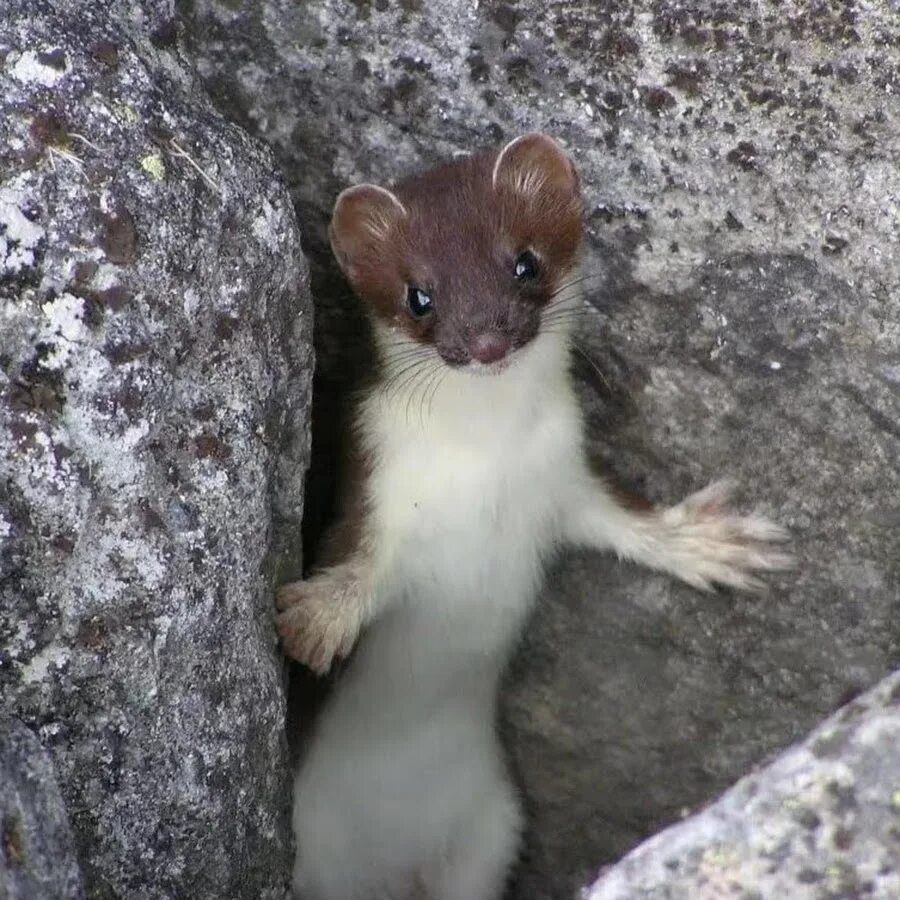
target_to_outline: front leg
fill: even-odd
[[[349,655],[364,624],[369,621],[373,613],[371,563],[364,554],[356,554],[345,561],[326,569],[307,580],[286,584],[276,591],[276,604],[281,613],[277,618],[277,627],[286,653],[319,674],[327,673],[335,658]]]
[[[565,537],[573,544],[612,550],[622,557],[671,574],[697,588],[708,590],[715,584],[750,590],[762,589],[763,584],[757,573],[790,568],[792,558],[771,545],[787,540],[787,532],[775,523],[756,515],[740,515],[728,509],[730,486],[724,482],[715,483],[667,509],[631,510],[599,479],[591,479],[588,487],[573,498],[565,524]]]

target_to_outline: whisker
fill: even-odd
[[[574,321],[561,321],[542,323],[541,328],[541,333],[554,333],[568,335],[575,335],[581,331],[579,319]]]
[[[563,320],[580,317],[586,315],[588,311],[582,307],[576,309],[570,308],[553,309],[543,312],[542,317],[542,321],[552,321]]]
[[[571,345],[574,350],[590,365],[603,382],[608,390],[612,392],[612,387],[609,381],[594,359],[577,343],[573,341]]]
[[[542,331],[551,326],[562,328],[569,327],[582,321],[587,313],[582,309],[576,310],[558,310],[543,313],[541,319],[541,329]]]
[[[420,379],[418,384],[414,385],[410,391],[407,399],[406,410],[406,420],[408,425],[409,423],[410,412],[413,400],[415,398],[418,388],[422,386],[430,376],[430,375],[433,370],[432,368],[428,368],[425,375]]]
[[[423,384],[422,397],[420,405],[420,424],[424,427],[426,399],[429,393],[429,389],[433,383],[439,382],[444,366],[438,366],[435,367],[426,380],[423,380]],[[429,403],[428,410],[428,414],[430,418],[431,407]]]
[[[432,353],[432,348],[424,345],[418,345],[413,347],[401,347],[397,349],[388,350],[382,353],[383,358],[387,361],[403,359],[409,356],[426,355]]]
[[[403,336],[389,339],[382,339],[386,348],[398,347],[409,348],[416,348],[421,349],[426,348],[426,345],[419,343],[407,337]]]
[[[561,297],[550,302],[545,308],[548,311],[563,311],[583,308],[584,302],[580,294],[578,295],[569,295]]]
[[[405,351],[398,351],[389,355],[384,356],[383,361],[386,367],[395,366],[410,359],[430,355],[430,349],[426,348],[416,348]]]
[[[387,370],[388,380],[393,380],[406,372],[409,368],[426,357],[417,355],[411,358],[407,358],[394,362],[391,366],[386,366]]]
[[[430,394],[428,405],[429,418],[432,412],[432,405],[438,390],[447,376],[449,369],[445,367],[442,372]]]
[[[396,398],[405,390],[407,386],[415,380],[420,375],[420,369],[424,368],[426,372],[432,360],[427,359],[417,360],[417,362],[404,371],[408,372],[403,379],[397,386],[394,396]]]
[[[393,397],[397,396],[401,393],[403,388],[416,376],[417,370],[427,365],[431,361],[427,358],[418,358],[412,362],[408,363],[390,378],[384,385],[382,389],[382,394],[386,402],[390,402],[392,398],[390,389],[394,387]]]
[[[594,280],[601,281],[608,277],[607,273],[594,271],[583,273],[565,282],[556,289],[551,296],[555,296],[567,290],[577,286]]]
[[[434,348],[429,344],[421,343],[409,338],[403,337],[398,338],[386,341],[382,340],[380,348],[385,354],[391,354],[405,352],[429,352]]]
[[[544,315],[550,315],[572,313],[581,313],[590,310],[593,306],[582,295],[578,295],[577,300],[573,297],[571,300],[557,301],[547,305],[544,309]]]
[[[563,310],[583,307],[585,302],[581,293],[572,293],[558,296],[554,295],[555,299],[548,303],[545,309],[552,310]]]
[[[423,370],[427,370],[429,364],[427,360],[422,360],[403,373],[403,377],[397,379],[394,383],[394,389],[385,396],[386,401],[391,403],[400,398],[407,389],[407,386],[414,382],[416,378],[420,377]]]

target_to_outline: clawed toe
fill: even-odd
[[[784,528],[759,515],[742,516],[728,510],[727,505],[733,490],[733,482],[720,480],[697,492],[662,514],[668,530],[666,539],[672,549],[672,571],[689,584],[702,590],[711,590],[716,584],[750,592],[762,592],[766,586],[758,574],[790,569],[795,562],[791,555],[772,546],[787,541],[790,535]]]
[[[362,602],[358,590],[351,590],[353,583],[325,576],[285,585],[276,591],[276,605],[279,611],[276,617],[276,627],[285,653],[321,675],[328,672],[335,658],[348,656],[355,643],[361,624],[363,611]]]
[[[276,608],[282,613],[303,600],[303,582],[294,582],[282,586],[276,590],[275,596]]]

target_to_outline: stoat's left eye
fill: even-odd
[[[419,288],[409,285],[407,293],[407,305],[410,312],[414,318],[419,319],[423,318],[432,311],[433,305],[432,297]]]
[[[518,281],[525,282],[536,279],[540,273],[540,267],[537,257],[529,249],[519,254],[516,258],[514,265],[514,273],[515,277]]]

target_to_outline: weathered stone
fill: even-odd
[[[817,900],[824,897],[869,897],[884,900],[900,896],[900,734],[900,676],[898,672],[824,722],[803,742],[760,771],[746,777],[705,810],[651,838],[602,875],[584,895],[585,900],[667,900],[671,898],[714,900],[730,897],[786,897],[795,900]]]
[[[294,212],[270,153],[214,111],[181,52],[170,3],[6,0],[0,25],[0,697],[0,709],[32,727],[55,765],[90,897],[282,898],[289,871],[289,791],[281,663],[271,620],[273,567],[298,548],[311,368],[309,289]]]
[[[700,594],[600,557],[571,557],[555,575],[514,669],[507,695],[507,735],[531,806],[533,826],[518,891],[530,900],[560,897],[663,823],[718,793],[769,753],[794,741],[850,694],[881,679],[900,659],[900,534],[897,499],[900,494],[900,175],[898,170],[900,22],[890,5],[785,3],[773,5],[637,0],[622,2],[373,2],[269,0],[253,5],[194,0],[189,15],[201,72],[221,108],[271,144],[287,176],[305,226],[319,288],[323,387],[346,377],[346,347],[360,331],[343,287],[330,270],[323,231],[337,190],[360,180],[382,181],[475,146],[541,127],[565,141],[581,171],[590,232],[585,288],[590,301],[580,342],[592,362],[577,358],[594,450],[621,480],[665,502],[722,475],[734,476],[743,487],[738,497],[791,527],[799,566],[762,597]]]
[[[0,895],[6,900],[38,900],[51,897],[63,900],[76,900],[84,896],[80,873],[75,858],[71,831],[51,760],[33,733],[16,719],[0,718]]]

